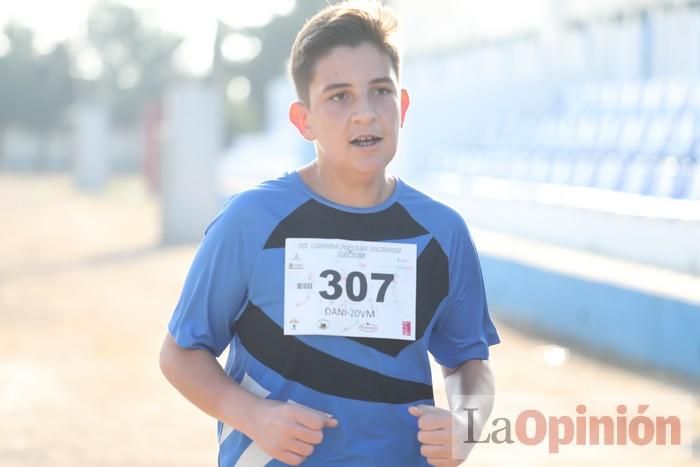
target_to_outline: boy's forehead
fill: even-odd
[[[389,55],[373,45],[365,43],[355,47],[347,46],[338,46],[333,48],[315,63],[313,75],[309,84],[312,92],[320,92],[329,85],[338,83],[351,84],[365,84],[380,78],[389,78],[398,86],[398,78]]]

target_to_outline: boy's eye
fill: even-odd
[[[346,92],[340,92],[336,94],[335,94],[330,97],[330,100],[336,102],[340,102],[344,100],[348,97],[348,93]]]
[[[393,90],[389,88],[385,87],[381,87],[383,88],[376,88],[374,91],[376,95],[384,96],[387,95],[393,95]]]

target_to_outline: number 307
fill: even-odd
[[[362,272],[354,271],[348,274],[345,283],[345,289],[347,297],[352,301],[358,302],[362,301],[366,298],[368,285],[366,277]],[[320,273],[320,277],[328,279],[328,286],[332,288],[332,291],[320,291],[319,293],[322,298],[329,300],[335,300],[341,297],[343,293],[343,289],[340,283],[341,275],[338,271],[327,269]],[[382,282],[377,293],[376,302],[380,303],[384,302],[385,296],[389,285],[394,279],[394,274],[375,273],[371,273],[370,279]]]

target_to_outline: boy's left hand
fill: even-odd
[[[409,413],[418,418],[418,433],[417,438],[421,445],[420,451],[430,465],[437,466],[459,466],[465,459],[456,459],[457,455],[462,453],[453,453],[453,444],[456,440],[453,436],[453,426],[460,426],[461,422],[453,412],[432,406],[427,405],[409,406]]]

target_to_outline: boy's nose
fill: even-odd
[[[365,123],[374,121],[377,117],[377,114],[372,104],[369,99],[358,99],[357,103],[351,118],[353,123]]]

